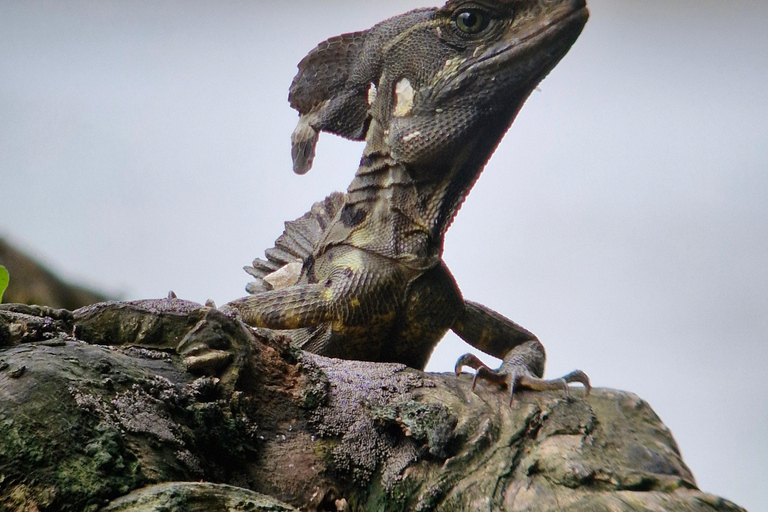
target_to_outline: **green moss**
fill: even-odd
[[[209,403],[197,404],[193,407],[194,415],[194,438],[197,448],[211,461],[233,469],[236,464],[245,464],[248,457],[256,451],[256,445],[253,438],[256,427],[250,423],[247,417],[233,415],[229,408],[219,403]]]
[[[32,466],[36,465],[44,458],[45,450],[36,437],[30,436],[26,436],[20,430],[17,423],[12,419],[6,419],[0,423],[0,472],[2,472],[6,466],[21,462]]]
[[[303,359],[299,359],[299,370],[308,378],[309,382],[304,388],[299,406],[305,409],[314,409],[324,404],[327,400],[330,384],[326,375],[323,371],[310,361]],[[299,350],[294,347],[291,350]]]
[[[457,422],[456,416],[449,411],[447,407],[440,403],[424,403],[408,400],[384,407],[379,407],[371,411],[375,421],[382,425],[397,424],[406,436],[410,437],[419,442],[426,443],[431,455],[440,458],[447,458],[446,448]]]
[[[45,496],[48,489],[56,489],[55,498],[62,511],[96,509],[103,499],[118,496],[129,491],[140,483],[137,462],[124,449],[120,435],[113,429],[99,425],[92,430],[77,421],[77,414],[69,417],[73,424],[63,432],[51,429],[33,420],[26,422],[7,420],[0,422],[0,474],[6,475],[18,484],[8,492],[18,495],[21,491],[25,498],[41,505],[40,496]],[[9,497],[4,492],[0,499]],[[94,436],[89,439],[87,433]]]
[[[394,512],[405,511],[410,509],[415,496],[420,486],[420,482],[410,479],[402,480],[389,491],[382,483],[381,478],[375,478],[367,490],[367,500],[361,510],[371,511]]]
[[[333,461],[333,451],[341,442],[335,438],[317,438],[312,445],[313,452],[318,458],[326,463],[326,465],[331,465]]]

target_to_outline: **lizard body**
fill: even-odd
[[[294,343],[306,350],[327,356],[359,360],[401,362],[422,370],[439,339],[450,329],[478,349],[497,357],[518,361],[512,354],[515,347],[534,345],[537,358],[502,372],[512,390],[522,374],[526,385],[543,376],[544,350],[533,334],[492,310],[464,299],[442,259],[444,235],[468,193],[529,94],[567,52],[580,33],[588,17],[585,0],[451,0],[442,8],[416,10],[387,20],[369,30],[339,36],[322,43],[301,62],[288,99],[301,116],[291,141],[295,172],[302,174],[310,169],[320,131],[367,141],[359,168],[346,194],[334,193],[301,218],[289,223],[265,261],[257,259],[247,270],[258,279],[247,288],[252,295],[229,303],[250,325],[290,331]],[[477,360],[465,356],[459,363],[475,367],[482,376],[490,375]]]

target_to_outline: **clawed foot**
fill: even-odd
[[[204,314],[203,318],[186,334],[176,347],[176,351],[184,357],[184,363],[187,370],[194,374],[210,376],[219,376],[224,387],[234,387],[239,377],[240,372],[248,356],[252,336],[242,322],[234,320],[214,307],[206,306],[199,311]]]
[[[529,341],[513,349],[504,359],[501,366],[494,371],[472,354],[466,354],[460,357],[455,366],[455,373],[459,375],[465,365],[476,370],[472,386],[473,391],[479,378],[501,386],[507,386],[510,396],[510,406],[513,400],[515,392],[520,388],[526,388],[534,391],[563,390],[568,400],[570,400],[569,383],[582,383],[586,389],[585,396],[589,396],[591,385],[588,377],[584,372],[577,370],[557,379],[548,380],[542,378],[545,358],[543,348],[538,341]]]
[[[74,333],[79,340],[95,344],[143,348],[180,354],[187,370],[197,375],[218,378],[224,389],[235,389],[240,373],[248,361],[253,335],[248,327],[239,320],[236,312],[216,308],[211,301],[205,306],[178,298],[175,293],[170,292],[167,298],[95,304],[73,311]]]
[[[235,383],[247,351],[248,341],[242,342],[243,333],[240,322],[235,322],[222,311],[218,310],[214,302],[208,299],[203,308],[199,308],[194,314],[203,317],[185,335],[176,347],[176,351],[184,357],[184,364],[187,370],[195,374],[209,376],[220,376],[225,385]],[[169,291],[167,299],[172,305],[174,301],[179,300],[175,292]]]

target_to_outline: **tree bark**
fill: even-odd
[[[296,350],[279,333],[249,327],[211,307],[172,299],[102,304],[72,313],[48,308],[13,306],[0,308],[0,510],[14,511],[105,511],[186,510],[230,511],[249,510],[447,511],[492,510],[515,511],[740,511],[739,506],[699,491],[669,431],[644,400],[630,393],[596,388],[588,398],[576,388],[569,399],[559,392],[520,392],[510,407],[508,395],[481,381],[473,392],[471,376],[424,373],[401,365],[330,359]],[[222,347],[242,347],[236,372],[223,379],[189,372],[180,353],[164,348],[185,345],[182,341],[213,336]]]

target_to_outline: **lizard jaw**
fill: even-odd
[[[511,67],[522,67],[524,71],[518,74],[526,78],[525,83],[535,84],[542,80],[564,55],[580,35],[589,17],[589,12],[583,0],[578,0],[566,11],[553,17],[551,22],[543,26],[534,26],[532,30],[518,37],[504,40],[492,46],[476,59],[466,61],[466,69],[460,69],[460,74],[470,70],[474,73],[490,72]],[[541,50],[546,47],[548,51]],[[541,71],[532,73],[538,69]]]

